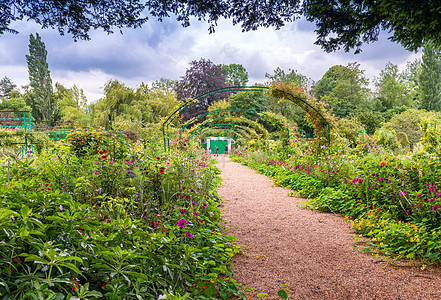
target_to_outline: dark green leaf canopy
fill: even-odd
[[[261,26],[279,28],[287,22],[293,22],[304,14],[308,21],[315,23],[317,36],[316,43],[327,51],[334,51],[342,47],[346,52],[355,49],[355,53],[361,51],[362,44],[376,41],[381,30],[389,31],[391,40],[401,44],[407,49],[414,51],[421,47],[425,41],[433,40],[436,46],[441,45],[441,13],[439,1],[425,0],[294,0],[235,0],[203,1],[181,0],[81,0],[2,0],[0,4],[0,34],[17,32],[11,25],[16,20],[34,20],[44,28],[56,28],[62,34],[69,33],[76,39],[89,39],[90,29],[102,28],[105,32],[112,33],[114,28],[139,27],[153,17],[159,20],[173,16],[185,26],[189,26],[191,17],[208,22],[210,32],[213,32],[218,20],[222,18],[232,19],[233,24],[240,24],[244,31],[254,30]]]

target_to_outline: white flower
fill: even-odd
[[[167,299],[167,295],[163,294],[159,296],[158,299],[158,300],[163,299]]]

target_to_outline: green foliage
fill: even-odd
[[[429,112],[413,109],[409,109],[404,112],[400,114],[396,115],[388,122],[383,125],[383,128],[395,132],[395,134],[398,144],[403,147],[413,149],[415,146],[421,139],[423,135],[422,128],[422,120],[425,118],[434,118],[434,114]]]
[[[10,97],[11,92],[13,92],[16,87],[16,86],[11,80],[11,79],[6,76],[0,80],[0,99],[2,98],[9,99]]]
[[[344,118],[339,120],[338,120],[334,129],[340,137],[342,137],[350,141],[351,146],[355,146],[363,142],[366,137],[366,130],[362,123],[357,120],[358,119],[352,118]]]
[[[367,111],[353,116],[353,118],[362,124],[365,128],[368,135],[372,135],[375,133],[376,129],[380,128],[383,122],[382,118],[377,115],[378,114],[371,112]]]
[[[433,41],[427,41],[423,50],[422,62],[418,77],[419,85],[419,92],[420,108],[428,110],[441,111],[441,54],[440,47],[434,45]]]
[[[341,47],[346,51],[354,48],[356,53],[361,52],[361,44],[377,41],[381,28],[391,33],[390,39],[401,44],[408,50],[415,51],[423,45],[427,40],[434,40],[437,45],[441,44],[439,33],[441,26],[439,19],[438,5],[430,1],[422,1],[417,5],[412,1],[392,1],[386,0],[376,1],[340,2],[336,3],[323,0],[312,0],[305,3],[304,9],[307,20],[315,23],[318,37],[316,43],[329,52],[337,50]],[[425,9],[420,9],[422,4]],[[334,22],[329,22],[330,18]]]
[[[228,65],[221,65],[222,71],[223,69],[223,74],[226,79],[226,83],[230,86],[245,86],[248,82],[248,73],[245,68],[240,64],[230,64]]]
[[[366,87],[369,81],[364,76],[364,71],[360,69],[360,65],[356,63],[349,63],[348,66],[337,65],[330,68],[318,82],[314,92],[315,97],[327,104],[328,109],[331,109],[333,114],[338,117],[344,117],[367,110],[368,106],[367,97],[368,99],[368,90]]]
[[[90,115],[86,114],[89,112],[89,108],[87,104],[87,100],[82,89],[80,89],[74,84],[71,89],[67,89],[59,83],[56,83],[55,86],[56,89],[54,93],[53,97],[56,98],[59,105],[60,114],[62,119],[63,120],[72,122],[79,126],[83,126],[83,127],[91,125]]]
[[[242,91],[244,92],[239,92],[230,96],[229,101],[230,108],[237,109],[247,109],[256,111],[260,112],[265,111],[269,104],[269,100],[262,91]],[[247,116],[251,118],[255,118],[255,115],[247,114]]]
[[[376,144],[381,145],[388,148],[392,150],[396,150],[397,149],[399,145],[398,144],[396,135],[395,131],[386,129],[387,128],[379,128],[375,133],[373,137],[373,140]]]
[[[31,93],[29,96],[29,101],[28,105],[32,108],[32,116],[38,120],[49,121],[56,121],[58,117],[58,104],[52,96],[53,94],[52,81],[46,57],[47,57],[47,53],[44,42],[43,43],[38,33],[37,32],[35,38],[31,33],[29,44],[29,55],[26,55],[26,59],[28,66],[29,77],[30,81]]]
[[[289,101],[299,106],[307,113],[306,116],[308,123],[314,127],[316,137],[314,141],[316,149],[324,149],[325,145],[330,142],[330,129],[334,122],[333,117],[325,108],[326,104],[311,97],[304,92],[304,89],[299,87],[292,83],[287,83],[283,82],[272,84],[269,91],[270,95],[282,101]]]
[[[416,98],[416,92],[414,84],[406,78],[406,76],[398,71],[398,66],[388,62],[384,69],[380,71],[379,77],[375,79],[375,85],[377,89],[377,96],[383,98],[385,102],[390,103],[389,109],[395,106],[415,107],[414,98]]]
[[[191,144],[172,155],[161,154],[155,146],[154,137],[147,144],[130,144],[117,133],[101,133],[88,130],[75,132],[72,146],[60,145],[31,160],[12,157],[11,168],[0,168],[0,192],[2,204],[0,211],[1,240],[0,253],[0,295],[5,298],[78,299],[104,298],[109,299],[157,299],[166,295],[169,299],[246,298],[239,285],[231,278],[231,259],[240,249],[233,245],[234,237],[221,234],[219,205],[221,201],[215,190],[220,181],[217,170],[211,166],[205,152],[196,150]],[[92,135],[98,135],[107,149],[77,155],[82,138],[93,144]],[[113,149],[122,149],[120,155]]]
[[[291,82],[301,87],[306,89],[309,87],[311,80],[306,76],[299,73],[295,70],[293,70],[289,69],[287,74],[286,72],[279,67],[278,67],[274,70],[274,74],[272,75],[268,73],[265,74],[265,77],[270,80],[270,83],[275,82],[285,81],[286,82]]]

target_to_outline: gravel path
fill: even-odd
[[[396,267],[385,263],[385,257],[377,257],[354,249],[354,245],[361,245],[355,239],[355,235],[350,229],[350,224],[340,216],[298,208],[295,204],[306,200],[288,197],[288,189],[274,186],[270,179],[244,166],[230,161],[228,157],[219,156],[217,166],[222,171],[223,185],[217,190],[225,202],[221,205],[227,233],[233,234],[238,238],[237,243],[242,244],[245,254],[234,257],[235,273],[234,278],[245,286],[254,288],[252,295],[255,299],[257,293],[268,293],[267,299],[281,299],[276,295],[281,283],[290,289],[289,299],[429,299],[441,299],[441,269],[429,266],[426,270],[416,267]]]

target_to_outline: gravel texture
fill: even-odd
[[[227,156],[216,156],[223,181],[223,186],[219,187],[218,191],[224,201],[221,208],[225,222],[225,233],[233,234],[238,238],[237,243],[243,245],[244,254],[234,257],[234,278],[245,286],[253,288],[252,296],[256,297],[257,293],[268,293],[267,299],[280,299],[277,295],[281,283],[290,289],[289,299],[441,299],[441,268],[429,265],[424,271],[421,267],[397,267],[390,264],[386,258],[381,256],[377,258],[370,253],[363,253],[360,249],[364,245],[350,229],[350,224],[341,216],[299,208],[297,204],[306,200],[288,196],[289,189],[274,186],[272,180],[244,166],[230,161]]]

